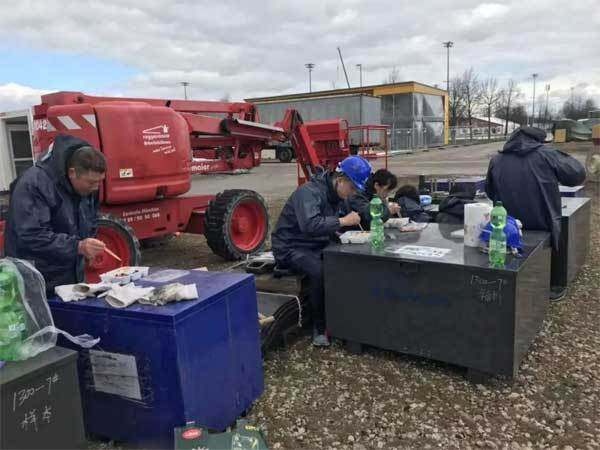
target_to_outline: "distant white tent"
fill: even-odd
[[[490,117],[490,121],[492,124],[492,126],[502,126],[504,131],[505,121],[505,120],[500,118],[494,117]],[[520,127],[520,124],[510,121],[508,121],[508,133],[510,133],[516,129]],[[474,117],[481,121],[487,122],[489,118],[481,116]]]

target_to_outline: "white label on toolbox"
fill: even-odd
[[[90,357],[95,388],[98,391],[130,398],[138,400],[142,400],[136,360],[133,355],[129,355],[99,351],[95,350],[90,350]]]
[[[421,257],[436,258],[441,258],[451,251],[451,249],[443,248],[430,247],[426,246],[406,245],[400,248],[392,249],[385,249],[389,252],[395,254],[403,254],[411,256]]]
[[[120,169],[119,172],[120,178],[132,178],[133,176],[133,169],[131,168],[122,168],[124,169]]]

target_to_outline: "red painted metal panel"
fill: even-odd
[[[169,108],[152,106],[141,103],[120,103],[106,102],[95,106],[102,143],[102,151],[109,162],[105,182],[104,200],[108,204],[123,204],[147,201],[167,197],[173,197],[187,192],[190,187],[190,156],[191,152],[187,124],[178,113]]]
[[[102,205],[102,211],[122,219],[134,229],[136,236],[140,239],[162,236],[179,232],[203,232],[203,228],[189,229],[188,225],[193,211],[205,212],[214,196],[190,196],[146,202],[135,203],[124,205]]]

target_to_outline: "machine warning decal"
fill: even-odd
[[[175,148],[172,143],[169,131],[169,126],[165,124],[142,130],[142,136],[145,147],[154,147],[151,152],[158,153],[169,154],[175,152]]]
[[[132,178],[133,176],[133,169],[131,168],[124,168],[119,170],[119,174],[120,178]]]

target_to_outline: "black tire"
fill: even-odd
[[[293,152],[291,148],[286,146],[282,146],[277,148],[277,157],[281,163],[288,163],[292,161],[293,157]]]
[[[264,199],[256,192],[249,190],[227,190],[217,195],[215,199],[211,201],[205,215],[205,235],[208,245],[215,254],[227,260],[233,261],[241,259],[247,255],[261,251],[267,239],[269,231],[269,218],[267,208]],[[243,249],[236,246],[230,233],[232,216],[237,206],[246,202],[252,202],[256,204],[257,209],[263,217],[265,227],[258,243],[251,249]]]
[[[129,251],[130,259],[129,265],[141,265],[141,260],[140,243],[135,234],[134,230],[125,222],[123,220],[109,214],[100,214],[98,218],[98,228],[108,228],[119,233],[120,237],[125,241]]]

